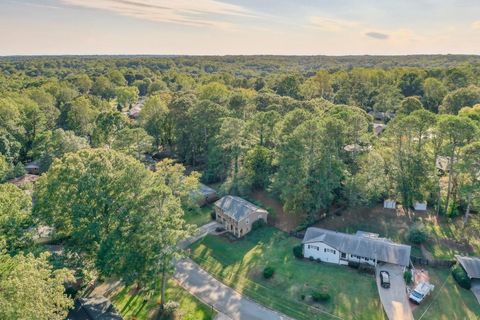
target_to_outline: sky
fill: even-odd
[[[480,54],[480,0],[0,0],[0,55],[89,54],[159,54],[198,55],[272,54],[287,55],[354,55],[369,54],[373,55],[432,54]]]

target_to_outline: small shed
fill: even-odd
[[[384,208],[391,209],[395,209],[396,207],[396,201],[391,199],[385,199],[384,202]]]
[[[25,170],[26,170],[28,174],[36,175],[40,174],[40,166],[38,161],[34,161],[27,163],[25,166]]]
[[[414,210],[419,211],[426,211],[427,209],[427,203],[425,202],[418,202],[418,201],[414,203]]]

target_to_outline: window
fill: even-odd
[[[325,254],[327,251],[327,249],[325,247],[324,250]]]
[[[246,222],[247,226],[249,223],[249,219],[247,217]]]
[[[310,245],[307,246],[309,250],[311,247]]]
[[[341,253],[341,257],[343,258],[346,258],[346,253]]]

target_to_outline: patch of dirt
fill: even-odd
[[[251,198],[259,202],[263,205],[265,209],[271,209],[275,214],[268,217],[268,224],[269,224],[283,231],[288,232],[295,229],[304,219],[304,216],[287,212],[285,212],[281,203],[278,199],[276,199],[271,195],[267,192],[262,190],[258,190],[250,194]]]
[[[411,226],[420,218],[427,218],[430,214],[423,212],[405,212],[402,208],[392,209],[385,209],[382,205],[378,205],[370,208],[351,208],[344,210],[338,214],[328,216],[314,225],[317,227],[351,233],[354,233],[359,230],[370,232],[377,233],[382,237],[386,237],[399,241],[405,241],[405,236]]]

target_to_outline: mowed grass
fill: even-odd
[[[348,267],[296,259],[292,253],[292,248],[300,243],[300,240],[290,237],[285,233],[270,226],[249,233],[244,239],[232,242],[226,238],[210,235],[192,245],[191,250],[191,257],[210,273],[226,284],[264,305],[284,313],[296,319],[335,319],[335,316],[346,319],[386,319],[378,295],[374,277],[357,271]],[[330,301],[325,303],[312,303],[310,296],[312,292],[323,287],[327,287],[332,297]],[[272,279],[265,280],[261,274],[265,266],[271,266],[275,268],[275,273]]]
[[[420,319],[428,320],[432,319],[439,320],[471,320],[480,319],[480,305],[470,290],[464,289],[457,285],[451,274],[449,269],[443,268],[429,268],[430,282],[435,285],[435,289],[425,302],[416,308],[414,314],[416,320]]]
[[[185,213],[184,218],[187,223],[195,225],[199,227],[203,225],[212,221],[211,214],[211,213],[213,209],[213,204],[209,204],[197,209],[198,210],[191,210],[185,211]]]
[[[155,319],[158,302],[160,298],[160,291],[155,292],[151,297],[147,297],[143,292],[133,294],[134,290],[130,287],[125,287],[112,297],[112,301],[116,308],[126,320],[140,320]],[[175,312],[174,317],[162,317],[158,319],[166,320],[174,319],[183,320],[210,320],[214,318],[216,314],[210,307],[204,304],[179,286],[174,280],[168,282],[166,294],[167,301],[175,301],[179,303],[179,307]]]

